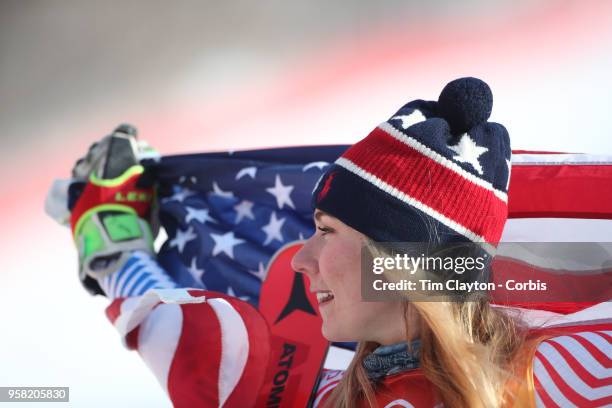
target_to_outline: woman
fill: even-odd
[[[464,77],[447,85],[436,102],[414,101],[402,107],[398,113],[344,153],[323,176],[312,193],[316,230],[292,260],[293,269],[310,277],[310,290],[316,292],[323,321],[322,334],[331,341],[359,341],[357,352],[345,373],[325,373],[319,386],[315,406],[476,407],[559,405],[564,401],[585,401],[594,406],[612,404],[609,387],[610,371],[600,357],[612,354],[612,346],[603,340],[576,346],[577,353],[590,353],[579,371],[570,356],[561,354],[561,375],[551,378],[540,375],[533,356],[545,346],[556,348],[552,333],[531,335],[513,317],[492,307],[481,293],[464,293],[460,300],[424,301],[405,291],[402,302],[363,302],[361,292],[362,247],[372,254],[388,254],[383,242],[429,243],[438,248],[459,243],[476,245],[482,255],[492,252],[500,237],[506,217],[510,151],[509,137],[502,125],[486,122],[492,110],[492,92],[483,81]],[[113,302],[106,312],[130,348],[138,349],[176,406],[237,406],[267,405],[258,397],[269,362],[269,337],[267,324],[254,308],[235,298],[201,290],[180,290],[155,262],[145,218],[149,210],[143,192],[141,202],[118,203],[116,198],[139,187],[135,184],[142,170],[133,166],[114,182],[90,180],[72,210],[72,226],[80,256],[82,281],[94,281]],[[77,166],[77,173],[87,175],[99,168],[109,168],[108,163],[91,157]],[[605,387],[594,392],[570,386],[594,375]],[[607,338],[608,326],[597,326],[585,337]],[[392,269],[385,274],[391,281],[400,279]]]
[[[360,400],[365,400],[372,406],[382,406],[401,398],[412,404],[431,402],[431,407],[438,401],[452,407],[502,406],[507,396],[505,386],[510,377],[524,373],[513,373],[511,364],[524,344],[524,328],[510,316],[492,308],[484,298],[463,301],[433,302],[361,302],[361,283],[354,276],[359,274],[362,245],[373,245],[367,237],[334,217],[316,210],[317,233],[311,237],[293,260],[294,268],[309,275],[312,290],[316,290],[321,303],[319,307],[323,320],[322,332],[329,341],[360,341],[356,354],[339,384],[329,397],[330,406],[357,406]],[[410,389],[413,385],[421,389],[421,395],[415,395]],[[423,387],[422,375],[435,387]],[[380,393],[388,393],[391,397],[380,400]],[[381,354],[385,358],[372,358],[374,352]],[[404,383],[398,387],[398,379]]]
[[[471,296],[460,302],[403,302],[362,302],[359,276],[362,246],[377,250],[377,242],[434,242],[438,245],[461,242],[485,241],[484,247],[499,241],[506,215],[506,186],[509,175],[510,144],[507,133],[501,125],[486,122],[492,108],[492,94],[485,83],[472,77],[450,82],[443,91],[438,102],[415,101],[408,104],[389,120],[347,151],[325,175],[313,195],[317,232],[305,244],[293,260],[294,270],[307,274],[320,300],[324,336],[331,341],[360,341],[356,356],[329,401],[335,406],[354,406],[362,399],[373,405],[381,388],[380,373],[368,368],[373,351],[401,350],[393,354],[408,357],[405,364],[387,368],[395,373],[409,372],[419,365],[425,376],[432,383],[441,402],[452,407],[501,406],[505,396],[504,385],[510,374],[510,364],[523,343],[523,329],[509,316],[491,309],[485,297]],[[432,392],[419,398],[433,398]]]

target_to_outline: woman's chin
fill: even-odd
[[[324,320],[322,327],[322,334],[329,342],[339,341],[335,339],[335,335],[334,330],[328,327],[329,326]]]
[[[322,327],[322,334],[328,341],[333,342],[347,342],[354,341],[353,337],[341,332],[339,329],[328,324],[324,320]]]

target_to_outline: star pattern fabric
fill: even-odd
[[[174,247],[178,249],[179,253],[182,253],[187,243],[197,238],[197,236],[194,232],[193,227],[190,226],[187,230],[183,231],[184,230],[178,230],[174,238],[169,241],[169,245],[172,249]]]
[[[195,193],[187,188],[177,188],[175,192],[172,196],[168,197],[162,199],[162,203],[166,203],[171,201],[175,201],[182,202],[188,197],[193,195]]]
[[[200,280],[205,272],[205,270],[197,267],[197,257],[193,257],[190,265],[188,269],[191,274],[196,280]]]
[[[285,220],[284,218],[278,219],[276,215],[276,212],[272,212],[270,218],[269,223],[261,229],[266,233],[266,238],[263,245],[268,245],[271,241],[276,240],[283,242],[283,238],[281,230]]]
[[[242,200],[238,205],[234,206],[235,212],[236,210],[236,215],[235,224],[239,223],[245,218],[249,219],[254,220],[255,218],[252,212],[253,205],[254,205],[252,201],[246,200]]]
[[[238,180],[245,176],[248,176],[252,178],[250,179],[255,179],[257,170],[257,167],[252,166],[250,167],[246,167],[240,170],[237,174],[235,179]]]
[[[209,216],[209,211],[206,209],[197,209],[190,207],[186,207],[187,213],[185,217],[185,222],[188,223],[192,220],[196,220],[203,224],[208,221],[215,222],[215,220]]]
[[[282,180],[278,174],[275,179],[275,183],[274,187],[269,188],[265,190],[267,191],[275,197],[279,209],[281,209],[286,205],[291,208],[296,208],[292,200],[290,195],[295,186],[283,185]]]
[[[323,170],[326,167],[330,165],[330,163],[322,161],[315,161],[317,162],[313,162],[306,164],[303,168],[303,172],[307,171],[312,168],[315,168],[319,170]]]
[[[223,191],[216,182],[213,182],[213,194],[215,194],[223,197],[232,198],[234,197],[233,193],[230,191]]]
[[[234,246],[239,244],[244,243],[244,240],[236,238],[233,232],[228,232],[224,234],[217,234],[211,233],[210,236],[215,241],[214,247],[212,251],[212,255],[215,256],[223,253],[232,259],[234,258]]]
[[[161,181],[160,219],[169,237],[159,253],[158,260],[181,286],[203,288],[235,295],[257,305],[261,284],[267,275],[269,261],[279,249],[291,242],[303,240],[314,232],[310,202],[311,194],[316,182],[347,146],[329,146],[331,147],[273,149],[266,151],[200,154],[181,157],[164,157],[158,165],[162,168],[166,165],[173,169],[168,178]]]

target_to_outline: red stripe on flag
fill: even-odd
[[[594,376],[575,358],[571,352],[561,345],[552,341],[546,341],[545,343],[556,349],[561,355],[566,362],[576,374],[579,377],[587,384],[592,387],[599,387],[608,385],[612,385],[612,377],[601,378],[601,379]],[[542,355],[541,358],[547,358]],[[539,351],[538,354],[542,354]]]
[[[249,351],[247,362],[240,379],[224,406],[231,407],[244,407],[252,405],[254,400],[260,391],[263,385],[270,358],[270,349],[271,345],[269,328],[264,318],[254,307],[247,303],[238,299],[229,296],[224,297],[239,313],[248,331]]]
[[[491,191],[470,181],[461,175],[428,157],[391,136],[378,127],[369,136],[358,143],[359,148],[352,148],[344,153],[344,157],[398,190],[415,199],[469,230],[485,238],[486,242],[498,242],[503,228],[507,209],[506,204]],[[372,156],[383,158],[375,161],[371,160]],[[435,189],[430,181],[435,179]],[[483,212],[473,210],[479,207]]]
[[[582,347],[586,349],[600,364],[606,368],[612,368],[612,359],[608,356],[601,350],[595,345],[583,337],[575,334],[569,336],[580,343]]]
[[[612,344],[612,336],[611,336],[606,333],[602,331],[601,332],[597,332],[597,334],[601,336],[605,339],[610,343]]]
[[[599,407],[603,406],[607,403],[612,401],[612,396],[604,397],[592,400],[574,390],[566,381],[569,380],[570,376],[575,376],[575,373],[569,372],[565,372],[559,373],[556,367],[547,360],[541,353],[537,353],[537,356],[548,373],[553,382],[564,396],[567,399],[578,406],[586,408],[593,407]]]
[[[574,312],[610,299],[610,285],[612,281],[612,271],[608,269],[604,271],[580,271],[580,272],[537,267],[519,259],[498,256],[493,259],[492,266],[492,280],[496,288],[491,294],[494,303],[551,311],[565,314]],[[510,280],[517,282],[539,282],[541,287],[545,284],[547,290],[537,291],[530,288],[522,290],[506,286]]]
[[[554,402],[547,392],[547,391],[543,386],[534,371],[533,379],[534,381],[534,386],[538,395],[539,395],[544,407],[558,407],[559,405]]]
[[[222,343],[221,334],[221,328],[217,315],[208,304],[202,303],[186,312],[187,305],[182,305],[184,325],[180,343],[175,353],[173,365],[184,370],[184,375],[192,375],[200,381],[182,380],[171,371],[169,378],[169,391],[171,380],[177,395],[177,399],[172,399],[175,406],[218,406],[212,403],[213,394],[197,391],[190,398],[201,394],[201,400],[199,404],[193,404],[191,399],[184,399],[182,392],[189,393],[188,388],[183,388],[195,383],[200,387],[207,387],[215,390],[214,397],[219,398],[217,394],[220,368]],[[224,299],[238,312],[247,330],[249,346],[247,361],[239,380],[225,402],[224,406],[233,407],[251,406],[262,387],[268,367],[270,355],[270,334],[268,326],[263,316],[251,305],[234,297],[222,293],[198,290],[188,290],[189,294],[195,297],[204,296],[208,299]],[[198,319],[197,327],[186,327],[193,324],[193,319]],[[186,360],[190,361],[189,366],[184,366]],[[190,356],[188,349],[194,347]],[[186,381],[185,385],[180,385],[181,381]]]
[[[535,327],[530,329],[530,334],[534,336],[543,335],[549,336],[549,340],[555,337],[566,336],[572,333],[591,332],[596,332],[600,333],[601,330],[612,330],[612,319],[609,319],[605,322],[596,321],[598,323],[584,324],[584,322],[578,323],[573,322],[566,325],[562,325],[550,327]]]
[[[194,406],[219,406],[219,373],[222,347],[221,342],[221,328],[217,316],[211,307],[205,303],[180,305],[183,316],[183,324],[179,341],[177,345],[168,375],[168,392],[174,406],[185,407]],[[201,293],[195,294],[191,292],[192,296],[201,295]]]
[[[612,182],[612,165],[522,165],[512,167],[508,204],[509,218],[575,218],[612,219]]]

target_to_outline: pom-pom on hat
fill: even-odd
[[[443,89],[437,101],[416,100],[408,103],[387,121],[381,124],[366,137],[348,149],[325,173],[313,191],[313,206],[332,215],[375,241],[382,242],[433,242],[438,244],[461,242],[483,242],[495,246],[499,241],[507,216],[507,190],[510,173],[511,148],[508,133],[502,125],[487,121],[491,113],[493,100],[489,86],[480,79],[468,77],[452,81]]]

